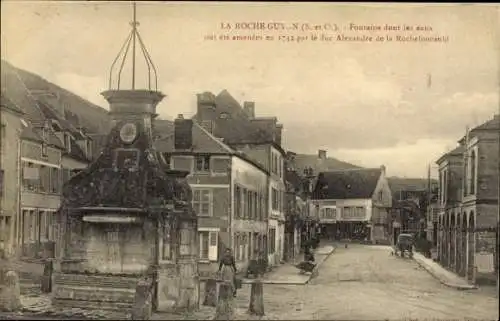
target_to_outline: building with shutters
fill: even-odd
[[[285,243],[285,198],[286,192],[284,163],[286,154],[281,145],[283,125],[278,123],[277,117],[256,117],[255,103],[251,101],[245,101],[242,105],[224,89],[216,96],[211,93],[204,93],[215,98],[209,101],[198,101],[197,112],[194,118],[216,137],[223,139],[225,144],[234,150],[242,152],[269,172],[269,182],[267,195],[268,225],[269,242],[267,247],[268,261],[272,266],[278,264],[284,259]]]
[[[390,210],[392,206],[392,194],[385,173],[385,165],[379,168],[342,170],[319,173],[313,193],[313,202],[318,210],[322,237],[330,239],[349,239],[363,241],[368,241],[372,243],[389,243],[389,226]]]
[[[472,283],[495,282],[498,271],[498,247],[497,243],[498,231],[499,170],[500,116],[495,114],[494,118],[468,131],[465,136],[460,139],[458,147],[440,157],[436,162],[439,166],[438,233],[437,241],[438,257],[440,264],[448,268]]]
[[[224,140],[213,135],[210,128],[191,119],[184,119],[180,114],[175,121],[173,134],[158,138],[155,142],[155,147],[161,154],[171,169],[190,171],[187,179],[193,192],[192,204],[198,216],[200,275],[205,277],[211,275],[218,267],[217,263],[224,250],[228,247],[233,249],[239,270],[244,270],[251,259],[255,257],[258,250],[266,249],[268,240],[267,221],[268,217],[267,200],[269,173],[265,168],[242,153],[226,145]],[[212,103],[215,96],[208,94],[199,94],[198,103]]]
[[[5,251],[11,254],[15,248],[16,240],[16,220],[19,209],[20,201],[20,196],[19,189],[20,183],[19,179],[20,165],[19,159],[21,142],[20,139],[20,134],[23,128],[23,111],[6,96],[2,90],[0,105],[1,124],[0,131],[0,202],[1,206],[0,213],[0,251]]]
[[[53,257],[55,250],[55,239],[57,232],[54,224],[57,211],[60,205],[62,186],[70,177],[73,173],[86,167],[90,160],[92,146],[91,139],[80,125],[78,119],[72,118],[64,111],[69,103],[75,104],[75,100],[67,98],[74,95],[54,85],[50,88],[44,86],[37,76],[17,68],[2,60],[2,101],[7,101],[22,111],[23,115],[17,138],[19,143],[18,153],[8,153],[9,157],[15,154],[19,168],[17,172],[18,182],[18,205],[15,216],[15,220],[10,219],[10,230],[13,231],[15,248],[20,257],[29,258]],[[85,104],[80,104],[72,108],[86,108]],[[15,140],[13,136],[9,138],[9,144],[14,144]]]

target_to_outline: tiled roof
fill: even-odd
[[[70,121],[59,115],[50,104],[42,99],[38,99],[37,101],[40,108],[40,109],[46,117],[46,118],[51,119],[57,120],[64,130],[69,132],[77,138],[83,138],[79,130],[75,128]]]
[[[493,130],[499,131],[500,129],[500,114],[494,114],[493,118],[478,126],[477,126],[470,130],[469,134],[472,138],[479,131],[495,131]],[[465,135],[461,137],[461,139],[457,142],[461,143],[465,143]]]
[[[27,125],[22,131],[20,137],[23,139],[32,141],[40,143],[43,143],[43,139],[42,138],[28,121],[27,123],[28,127]]]
[[[7,93],[6,93],[2,91],[1,95],[0,96],[0,102],[1,106],[18,113],[22,114],[23,112],[24,111],[11,100],[6,96],[8,96]]]
[[[193,121],[192,134],[193,146],[191,150],[189,150],[190,153],[211,154],[227,154],[236,156],[252,164],[268,174],[268,171],[260,164],[243,153],[233,149],[207,131],[195,121]],[[155,150],[161,153],[168,153],[175,152],[174,139],[174,134],[173,134],[157,139],[154,143]]]
[[[382,172],[381,168],[376,168],[374,169],[356,169],[337,171],[323,172],[319,174],[317,183],[314,192],[314,198],[319,199],[366,199],[371,198],[375,190],[377,183]]]
[[[219,141],[212,135],[204,129],[193,120],[192,135],[193,147],[189,152],[198,153],[232,153],[235,151],[223,143]],[[175,152],[174,141],[174,135],[172,134],[161,138],[157,139],[154,144],[155,149],[160,152]]]
[[[219,117],[222,114],[226,114],[230,117],[225,118],[217,117],[215,124],[215,128],[214,132],[215,136],[223,138],[227,144],[253,143],[273,140],[266,132],[252,123],[238,102],[227,90],[222,90],[215,98],[216,109]],[[198,120],[199,120],[197,114],[192,118]]]
[[[0,70],[1,76],[1,88],[2,96],[7,95],[8,99],[22,110],[25,114],[24,118],[32,122],[39,121],[43,121],[45,118],[43,114],[38,107],[37,103],[28,90],[19,74],[19,70],[3,60],[1,60],[1,66]]]
[[[465,152],[465,147],[463,145],[459,145],[459,146],[455,148],[451,151],[448,153],[446,154],[453,155],[459,155],[463,154],[464,150]]]
[[[494,114],[494,118],[472,129],[472,131],[479,130],[499,130],[500,128],[500,119],[499,114],[495,115]]]
[[[329,157],[325,159],[321,159],[316,155],[298,154],[294,154],[293,166],[300,175],[302,175],[305,169],[309,167],[313,169],[313,174],[316,175],[321,172],[325,172],[332,171],[348,169],[361,168],[361,167]]]

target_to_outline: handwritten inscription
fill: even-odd
[[[220,22],[217,31],[205,35],[203,40],[212,41],[255,41],[293,43],[316,42],[337,43],[335,42],[381,43],[397,42],[402,43],[414,43],[418,42],[439,43],[445,43],[449,41],[449,36],[440,34],[432,26],[423,24],[398,24],[394,23],[378,24],[367,24],[351,22],[343,25],[332,22],[313,23],[307,22],[272,22]]]

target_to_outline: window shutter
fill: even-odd
[[[217,261],[218,259],[217,255],[218,253],[218,233],[214,231],[210,232],[209,233],[209,241],[208,239],[209,245],[209,260],[212,261]]]

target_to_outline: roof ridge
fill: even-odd
[[[44,114],[39,105],[37,100],[33,95],[20,75],[19,76],[18,70],[21,70],[8,62],[4,60],[2,60],[6,63],[11,66],[12,71],[17,79],[18,79],[26,92],[29,99],[33,102],[35,107],[38,109],[44,120],[47,118]]]
[[[234,150],[227,145],[225,144],[204,128],[195,120],[193,120],[193,125],[197,126],[200,129],[210,138],[214,141],[218,143],[218,144],[229,152],[234,153],[235,153],[235,150]]]
[[[323,171],[320,173],[334,173],[350,171],[375,171],[373,170],[381,171],[381,168],[374,167],[372,168],[350,168],[334,170]]]

